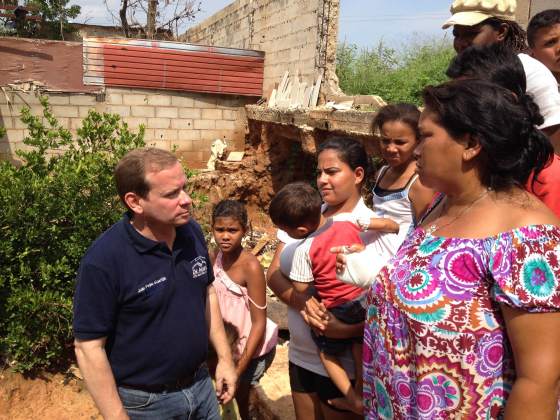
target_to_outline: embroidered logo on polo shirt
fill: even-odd
[[[207,263],[205,258],[201,256],[200,256],[191,261],[192,267],[192,274],[193,278],[196,278],[207,274]]]
[[[137,293],[141,293],[167,280],[165,276],[158,279],[144,285],[138,289]]]

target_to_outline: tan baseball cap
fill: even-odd
[[[489,18],[493,17],[505,20],[515,21],[516,0],[454,0],[450,9],[452,16],[443,24],[443,30],[454,25],[474,26]]]

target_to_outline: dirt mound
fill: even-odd
[[[0,373],[0,420],[24,420],[39,418],[43,419],[64,420],[84,419],[93,420],[102,418],[95,406],[89,394],[85,389],[83,383],[73,378],[68,378],[61,374],[46,374],[40,378],[28,379],[19,374],[5,370]]]

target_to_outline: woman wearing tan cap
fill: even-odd
[[[516,0],[454,0],[450,10],[452,15],[443,25],[444,29],[453,26],[454,46],[455,50],[460,53],[471,45],[487,45],[498,42],[502,43],[513,51],[517,53],[523,65],[527,80],[527,91],[533,98],[539,107],[540,111],[544,118],[544,123],[538,127],[549,137],[555,148],[556,154],[560,153],[560,95],[556,81],[551,72],[541,63],[525,53],[527,49],[525,31],[515,22]]]

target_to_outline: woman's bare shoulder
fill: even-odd
[[[506,196],[496,199],[497,213],[502,220],[506,224],[508,228],[513,229],[518,227],[534,225],[553,225],[560,226],[560,219],[541,201],[533,195],[525,191],[514,193],[511,197]]]

